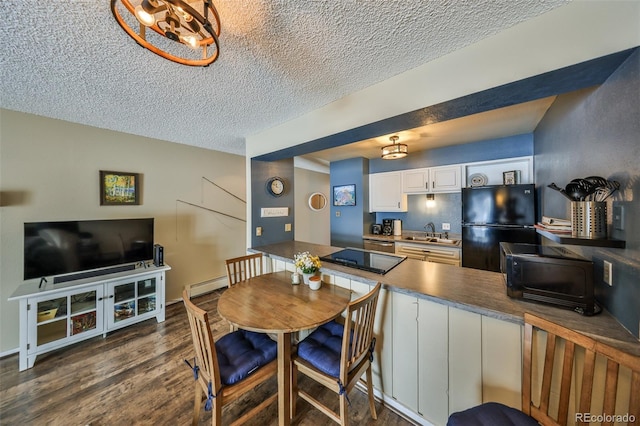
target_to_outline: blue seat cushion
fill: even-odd
[[[540,426],[537,421],[518,410],[499,403],[490,402],[459,412],[451,414],[446,426]]]
[[[215,343],[222,385],[232,385],[244,379],[260,367],[267,364],[275,359],[277,355],[277,344],[265,334],[242,330],[238,330],[224,336],[217,341]]]
[[[340,372],[340,365],[342,341],[344,329],[344,325],[337,323],[334,320],[322,325],[298,344],[298,356],[316,368],[324,373],[337,378]]]

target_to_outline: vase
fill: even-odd
[[[309,285],[309,279],[312,275],[313,276],[317,274],[315,272],[309,273],[307,273],[303,272],[302,274],[303,276],[303,280],[304,284]]]

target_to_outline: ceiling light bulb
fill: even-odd
[[[138,5],[135,9],[135,15],[138,21],[142,24],[148,27],[153,26],[156,22],[155,16],[152,14],[143,9],[142,5]]]
[[[194,35],[188,35],[183,37],[182,36],[182,41],[187,45],[194,49],[200,48],[199,47],[198,38]]]

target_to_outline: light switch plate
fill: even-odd
[[[622,205],[615,205],[614,203],[613,210],[613,228],[617,230],[624,230],[624,209]]]
[[[285,232],[290,232],[292,228],[292,225],[290,223],[286,223],[285,226]]]

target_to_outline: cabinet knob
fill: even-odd
[[[110,295],[109,297],[110,299],[115,297],[113,296],[115,295]]]

